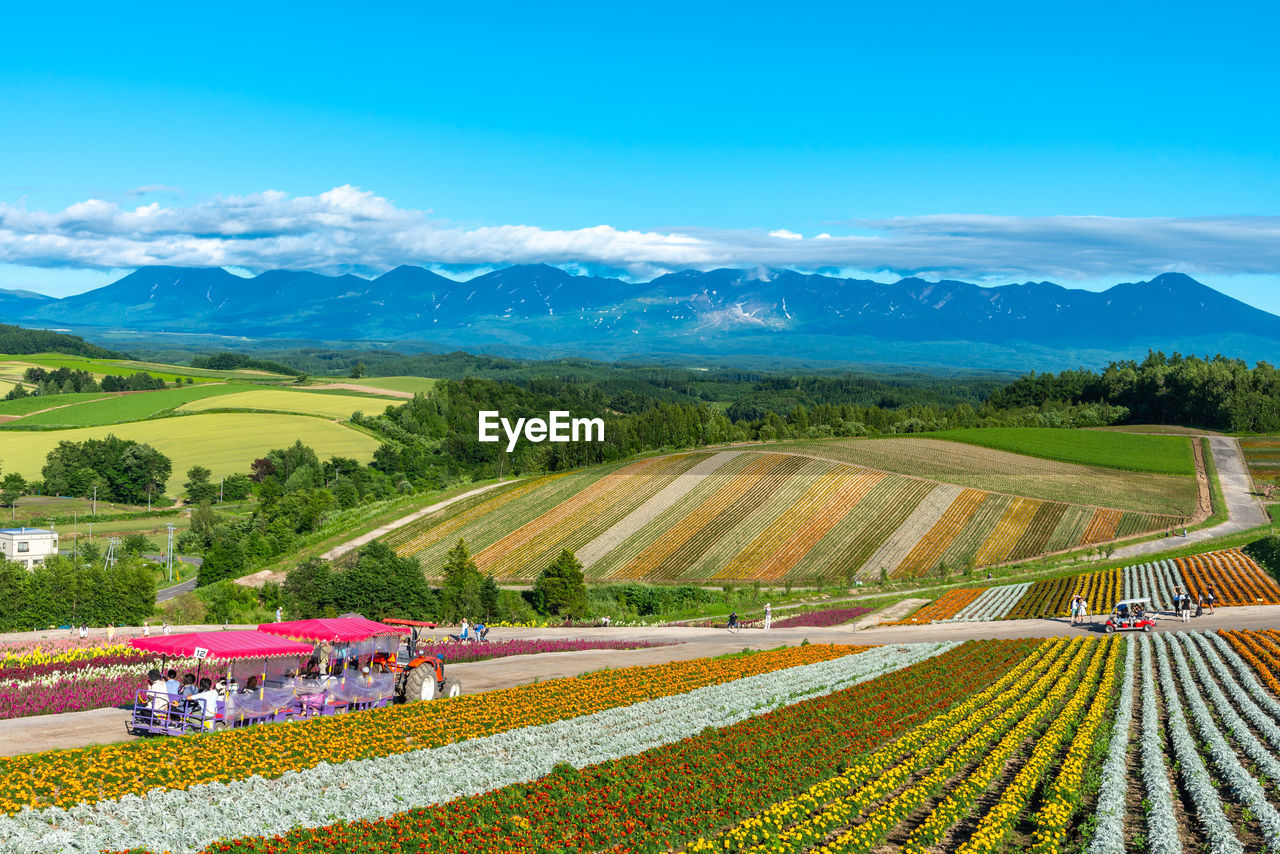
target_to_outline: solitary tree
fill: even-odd
[[[541,572],[533,587],[532,598],[534,607],[542,613],[573,619],[584,616],[587,608],[586,588],[581,563],[570,550],[564,548],[554,562]]]
[[[210,502],[217,498],[218,488],[210,482],[212,471],[206,467],[197,465],[190,468],[187,473],[187,480],[184,486],[187,496],[187,502],[191,504],[200,504],[204,502]]]

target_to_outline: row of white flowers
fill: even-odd
[[[131,676],[142,679],[154,665],[150,663],[140,664],[118,664],[105,666],[89,667],[74,671],[60,671],[25,680],[0,680],[0,688],[11,689],[19,689],[36,686],[53,687],[69,682],[86,682],[92,680]]]
[[[1214,854],[1243,854],[1243,846],[1235,835],[1223,809],[1221,800],[1188,727],[1177,689],[1164,640],[1157,634],[1153,640],[1143,637],[1144,645],[1154,642],[1157,651],[1161,685],[1171,686],[1165,693],[1167,720],[1176,758],[1184,784],[1195,805],[1200,825],[1206,833],[1210,851]]]
[[[1129,776],[1127,762],[1130,730],[1134,707],[1136,640],[1130,637],[1127,642],[1124,677],[1116,710],[1112,735],[1108,748],[1108,754],[1103,766],[1102,778],[1096,811],[1097,821],[1093,838],[1088,847],[1089,854],[1126,854],[1124,827]]]
[[[1248,693],[1257,703],[1274,717],[1280,720],[1280,703],[1262,686],[1249,666],[1230,644],[1214,632],[1210,631],[1204,634],[1212,640],[1214,646],[1227,662],[1231,664]]]
[[[1162,741],[1160,717],[1157,702],[1160,693],[1159,682],[1154,678],[1151,647],[1144,637],[1141,645],[1142,659],[1142,680],[1141,687],[1142,701],[1141,768],[1148,802],[1150,806],[1147,817],[1148,843],[1153,854],[1181,854],[1182,849]]]
[[[1203,696],[1204,691],[1208,692],[1224,722],[1243,751],[1272,779],[1280,779],[1280,765],[1235,711],[1215,683],[1201,660],[1199,671],[1201,682],[1198,690],[1183,650],[1183,644],[1190,643],[1184,634],[1177,634],[1179,642],[1169,641],[1191,712],[1213,763],[1239,801],[1247,805],[1258,820],[1269,849],[1274,850],[1280,845],[1280,814],[1268,801],[1264,790],[1257,780],[1242,764],[1237,754],[1219,728]]]
[[[1175,589],[1187,589],[1180,570],[1173,561],[1161,560],[1150,563],[1127,566],[1123,568],[1123,598],[1148,598],[1155,609],[1162,610],[1173,610],[1173,594]]]
[[[835,692],[945,652],[955,643],[933,643],[883,647],[829,661],[796,667],[585,716],[385,758],[319,766],[273,779],[256,777],[228,783],[200,784],[184,791],[156,789],[145,795],[63,809],[28,810],[0,820],[0,851],[27,854],[36,852],[117,850],[139,847],[180,853],[197,851],[216,839],[283,832],[298,826],[322,826],[342,820],[374,819],[539,778],[563,761],[579,768],[627,756],[696,735],[708,727],[723,727],[803,700]]]
[[[975,600],[952,617],[938,622],[985,621],[1002,619],[1009,613],[1030,587],[1030,582],[1013,585],[1006,585],[989,588]]]
[[[1202,683],[1206,685],[1216,706],[1221,709],[1220,716],[1228,721],[1233,733],[1247,720],[1273,746],[1280,748],[1280,726],[1254,702],[1237,681],[1228,667],[1200,634],[1190,634],[1196,643],[1187,642],[1191,658],[1200,674]],[[1268,776],[1274,780],[1280,780],[1280,762],[1270,750],[1259,745],[1267,756],[1258,760],[1259,766],[1267,770]],[[1216,680],[1212,682],[1206,671],[1206,663]]]

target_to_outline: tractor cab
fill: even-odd
[[[394,655],[387,655],[377,662],[387,672],[397,674],[397,692],[405,701],[430,700],[440,697],[455,697],[461,694],[461,685],[457,679],[446,678],[444,674],[444,661],[441,655],[420,651],[422,640],[428,630],[437,628],[437,623],[398,619],[387,619],[382,622],[389,625],[408,628],[409,636],[398,645]]]
[[[1123,599],[1115,603],[1105,625],[1105,632],[1110,633],[1117,631],[1151,631],[1155,624],[1149,615],[1150,600],[1146,598]]]

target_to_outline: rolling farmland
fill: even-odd
[[[1262,487],[1269,485],[1280,485],[1280,437],[1269,436],[1238,440],[1250,473],[1256,484]]]
[[[1110,507],[1134,512],[1192,516],[1196,506],[1197,487],[1193,469],[1181,474],[1124,471],[1098,466],[1056,461],[996,449],[933,438],[904,436],[891,438],[838,439],[772,443],[762,450],[797,453],[876,469],[916,476],[980,490],[1066,503]]]
[[[211,413],[190,416],[66,430],[32,431],[0,430],[0,457],[7,471],[15,471],[30,479],[39,479],[47,453],[61,441],[82,441],[112,434],[152,445],[172,459],[173,473],[168,484],[170,495],[180,491],[187,469],[197,464],[209,467],[215,477],[247,471],[253,460],[271,450],[299,440],[313,447],[323,457],[338,455],[368,461],[379,444],[373,437],[323,419],[306,416],[263,413]]]
[[[681,582],[877,578],[881,573],[906,578],[930,573],[944,563],[952,568],[1000,563],[1088,543],[1087,537],[1116,531],[1126,519],[1128,527],[1146,531],[1181,523],[1182,517],[1153,515],[997,493],[880,471],[808,455],[767,452],[753,448],[678,454],[538,479],[420,520],[396,532],[387,540],[399,553],[419,555],[432,575],[447,550],[460,538],[467,541],[481,570],[507,581],[530,580],[565,547],[577,554],[589,579]]]

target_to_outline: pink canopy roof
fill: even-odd
[[[196,648],[209,649],[209,657],[219,659],[253,658],[310,655],[313,650],[311,645],[252,630],[237,630],[188,633],[146,638],[131,638],[129,644],[138,649],[176,657],[192,657]]]
[[[276,635],[304,640],[346,642],[365,640],[374,636],[409,633],[407,627],[392,626],[360,617],[345,617],[302,620],[285,622],[260,624],[258,630]]]

